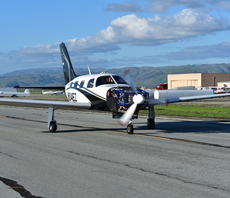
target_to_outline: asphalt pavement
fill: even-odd
[[[9,183],[0,182],[0,193],[6,197],[45,197],[49,198],[56,197],[99,197],[133,197],[205,197],[229,197],[230,189],[229,181],[230,175],[229,161],[230,157],[229,151],[230,147],[230,128],[228,122],[204,121],[178,118],[156,117],[156,130],[148,130],[146,124],[146,117],[140,116],[134,123],[135,135],[127,135],[125,127],[117,125],[117,120],[111,118],[111,114],[94,112],[65,111],[59,110],[55,111],[55,117],[58,123],[58,129],[56,133],[50,133],[47,128],[47,109],[38,108],[4,106],[0,106],[0,164],[0,177]]]

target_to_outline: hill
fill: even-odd
[[[93,73],[97,73],[104,72],[117,74],[123,76],[125,70],[129,70],[132,77],[134,81],[136,86],[144,86],[148,88],[154,88],[159,83],[166,83],[168,74],[198,73],[230,73],[230,64],[205,64],[201,65],[192,65],[176,66],[154,67],[129,67],[113,69],[107,69],[101,68],[91,69]],[[5,74],[0,76],[0,87],[12,87],[17,85],[24,86],[53,86],[64,85],[64,79],[61,67],[52,67],[48,68],[38,68],[25,70],[21,70]],[[87,68],[84,69],[80,68],[75,68],[76,73],[79,75],[88,74]]]

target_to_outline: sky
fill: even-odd
[[[154,67],[205,64],[230,63],[230,0],[115,0],[81,0],[0,0],[0,74],[25,69],[48,67],[62,67],[59,46],[61,42],[65,43],[68,49],[75,71],[78,67],[85,68],[89,65],[92,68],[117,68],[133,66],[137,67],[146,66]]]

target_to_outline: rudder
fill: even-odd
[[[64,77],[66,84],[70,82],[72,80],[78,76],[76,75],[72,66],[72,64],[66,47],[64,43],[62,42],[60,45],[60,49],[62,61],[63,69]]]

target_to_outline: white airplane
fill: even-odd
[[[119,124],[127,126],[127,133],[131,135],[134,131],[132,121],[134,118],[138,118],[138,114],[139,110],[146,109],[150,112],[148,114],[147,125],[149,129],[154,129],[155,125],[155,115],[154,106],[170,103],[203,99],[230,96],[230,94],[212,94],[204,92],[190,92],[192,90],[179,92],[175,95],[175,91],[172,97],[171,91],[162,97],[154,97],[153,91],[147,91],[135,87],[132,82],[129,85],[120,75],[104,73],[98,74],[91,74],[90,69],[88,75],[77,76],[73,68],[68,52],[64,43],[60,43],[60,48],[62,60],[64,76],[66,84],[65,86],[57,87],[38,87],[42,89],[61,90],[62,87],[64,89],[69,102],[56,101],[36,100],[14,99],[0,99],[0,104],[6,104],[25,105],[37,107],[49,107],[48,116],[48,127],[50,132],[55,132],[57,129],[57,123],[54,117],[54,110],[59,108],[70,109],[79,109],[81,108],[85,109],[106,110],[112,111],[112,118],[119,118]],[[22,88],[29,88],[27,87],[19,87]],[[39,88],[37,87],[29,87],[32,88]]]
[[[10,91],[1,91],[0,89],[0,97],[12,97],[25,96],[29,96],[30,94],[29,88],[28,90],[27,88],[24,92]]]
[[[63,95],[64,93],[64,91],[46,91],[42,90],[42,94],[47,95]]]

